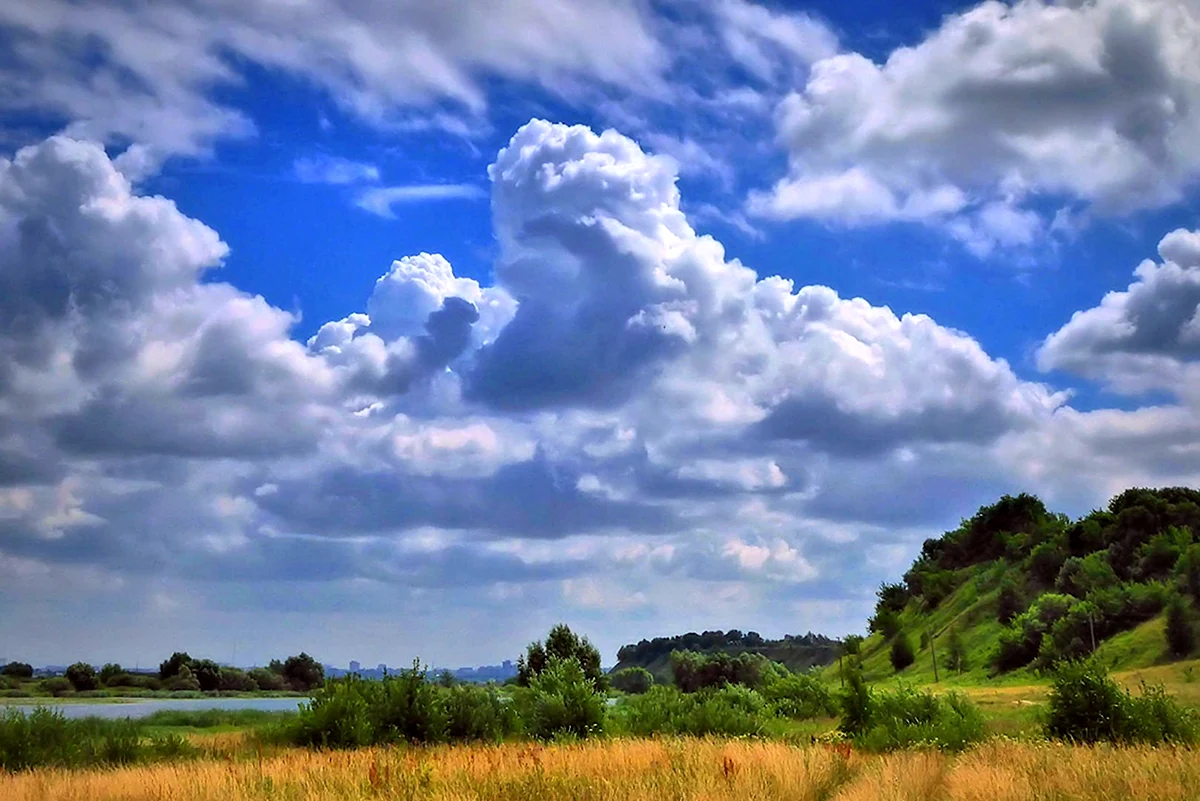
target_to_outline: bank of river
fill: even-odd
[[[28,711],[39,706],[49,707],[58,710],[67,718],[99,717],[108,719],[125,718],[143,718],[160,711],[253,710],[276,712],[294,712],[309,699],[305,697],[245,697],[240,698],[151,699],[139,698],[89,699],[90,703],[64,703],[56,699],[6,699],[4,703],[0,703],[0,709],[14,708]]]

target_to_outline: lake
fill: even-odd
[[[294,712],[309,699],[305,697],[251,697],[239,698],[159,699],[155,698],[135,699],[107,702],[55,704],[51,698],[44,701],[0,704],[0,709],[11,707],[28,711],[37,706],[47,706],[58,710],[67,718],[99,717],[108,719],[127,718],[143,718],[159,711],[170,710],[174,711],[231,710],[256,710],[278,712]]]

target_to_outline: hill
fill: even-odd
[[[694,651],[706,654],[723,653],[734,655],[746,652],[760,654],[795,671],[802,671],[831,664],[837,657],[841,642],[819,634],[787,635],[777,640],[765,639],[755,631],[744,633],[736,629],[725,632],[719,630],[657,638],[623,646],[618,652],[618,661],[612,671],[633,667],[642,667],[654,674],[656,681],[668,683],[672,681],[670,654],[676,650]]]
[[[1093,652],[1114,670],[1130,670],[1183,659],[1197,654],[1195,631],[1200,588],[1200,491],[1188,488],[1132,489],[1115,496],[1106,507],[1075,520],[1049,512],[1038,498],[1027,494],[1003,497],[939,538],[928,540],[900,583],[881,585],[875,612],[868,624],[870,635],[858,647],[858,658],[868,679],[878,680],[898,675],[914,682],[933,682],[936,656],[938,679],[947,684],[1022,683],[1060,659],[1081,657]],[[916,662],[898,671],[892,665],[893,646],[900,637],[910,639]],[[1175,626],[1192,632],[1191,645],[1169,647],[1167,610],[1174,605]],[[950,664],[960,654],[965,664],[960,671]],[[836,681],[836,665],[824,673]]]

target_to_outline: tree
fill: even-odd
[[[859,655],[864,638],[860,635],[856,634],[850,634],[845,637],[843,641],[842,648],[843,653],[847,655]]]
[[[1020,596],[1015,585],[1010,579],[1006,578],[1000,589],[997,605],[997,619],[1003,625],[1009,625],[1023,610]]]
[[[1200,604],[1200,542],[1189,546],[1180,556],[1174,568],[1174,573],[1183,590],[1190,595],[1194,604]]]
[[[119,663],[106,663],[100,670],[98,676],[101,683],[108,686],[116,677],[125,675],[126,672]]]
[[[1187,605],[1179,595],[1174,595],[1168,600],[1165,633],[1168,648],[1173,656],[1184,657],[1188,655],[1194,650],[1196,643],[1195,634]]]
[[[33,669],[30,664],[13,661],[0,668],[0,674],[9,677],[19,679],[30,679],[33,675]]]
[[[216,690],[220,687],[221,675],[221,668],[216,662],[210,659],[194,660],[190,665],[193,676],[202,690],[207,692]]]
[[[956,628],[952,628],[949,633],[947,644],[947,651],[946,664],[949,669],[954,671],[960,673],[968,668],[966,649],[961,636],[959,632]]]
[[[914,663],[915,657],[912,645],[907,636],[903,634],[898,634],[893,641],[890,656],[892,666],[896,672],[900,672]]]
[[[449,669],[443,669],[439,674],[437,680],[438,685],[443,688],[448,688],[452,687],[457,683],[454,675]]]
[[[268,668],[261,667],[257,667],[250,670],[248,674],[249,678],[252,679],[258,689],[264,691],[281,691],[285,689],[285,685],[284,680],[281,674]]]
[[[299,655],[287,657],[282,666],[282,676],[290,688],[298,692],[307,692],[324,684],[324,667],[304,651]]]
[[[179,675],[183,667],[190,666],[192,659],[188,653],[184,652],[174,652],[169,659],[163,661],[160,665],[159,672],[159,677],[164,681]]]
[[[95,690],[98,685],[96,673],[93,667],[89,664],[81,662],[77,662],[67,668],[65,675],[73,688],[77,691],[82,691]]]
[[[884,608],[878,610],[868,623],[869,631],[882,633],[885,639],[893,638],[900,631],[900,622],[898,613],[894,610],[889,608]]]
[[[617,671],[610,676],[610,681],[613,688],[630,694],[641,694],[646,692],[654,685],[654,677],[649,671],[641,667],[632,667]]]
[[[603,689],[607,683],[601,669],[599,652],[586,637],[579,638],[566,624],[558,624],[551,629],[544,644],[536,641],[528,646],[526,654],[518,659],[518,683],[522,686],[529,686],[532,679],[543,671],[552,660],[573,660],[578,663],[587,679],[598,689]]]

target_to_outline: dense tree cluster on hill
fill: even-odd
[[[906,609],[920,614],[934,610],[972,574],[972,568],[990,564],[1004,565],[995,596],[995,618],[1005,626],[991,662],[1001,672],[1028,665],[1046,669],[1059,660],[1086,656],[1103,640],[1170,609],[1167,634],[1172,652],[1181,657],[1195,648],[1195,610],[1200,604],[1200,490],[1176,487],[1160,489],[1129,489],[1113,498],[1107,506],[1075,521],[1050,511],[1033,495],[1005,496],[939,538],[926,540],[919,556],[898,584],[882,584],[869,629],[894,642],[903,637],[901,615]]]
[[[618,661],[648,664],[660,658],[669,657],[673,651],[753,650],[784,646],[835,648],[839,642],[821,634],[787,635],[777,640],[766,639],[754,631],[743,633],[738,629],[726,631],[717,630],[700,633],[690,632],[686,634],[669,637],[659,637],[649,640],[644,639],[635,644],[624,645],[618,652]]]

